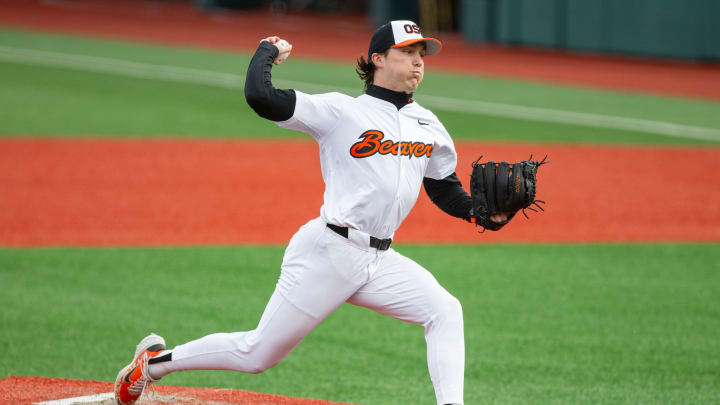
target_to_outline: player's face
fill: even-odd
[[[424,65],[425,47],[424,43],[416,43],[408,46],[397,48],[390,48],[385,58],[381,74],[385,82],[383,86],[395,91],[409,93],[414,92],[421,82],[424,75]]]

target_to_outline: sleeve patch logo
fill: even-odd
[[[362,140],[353,144],[350,149],[350,154],[355,158],[363,158],[371,156],[377,153],[384,155],[388,154],[412,157],[419,157],[426,156],[429,158],[432,154],[433,148],[433,144],[427,144],[420,142],[394,142],[390,140],[383,141],[384,133],[378,130],[368,130],[359,137]]]

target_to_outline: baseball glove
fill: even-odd
[[[528,160],[515,163],[489,161],[485,163],[480,163],[482,156],[474,162],[471,177],[470,188],[473,205],[471,221],[483,228],[482,233],[486,229],[497,231],[509,222],[520,209],[527,218],[526,209],[538,212],[533,206],[543,211],[545,210],[539,205],[545,202],[535,199],[536,195],[537,172],[540,166],[548,163],[547,156],[541,161],[532,161],[532,154]],[[494,214],[508,214],[508,219],[502,222],[496,222],[490,219]]]

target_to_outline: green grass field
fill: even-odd
[[[720,244],[460,245],[400,246],[396,249],[427,267],[463,303],[467,343],[466,404],[705,404],[720,402]],[[214,332],[248,330],[255,326],[278,278],[283,246],[240,246],[189,248],[0,248],[0,375],[28,375],[114,381],[116,371],[128,361],[138,340],[152,330],[165,336],[170,346]],[[133,44],[0,30],[0,136],[235,137],[302,137],[256,117],[242,97],[242,80],[250,55]],[[720,131],[720,103],[444,74],[430,70],[416,99],[427,99],[456,140],[701,146],[715,149],[720,143],[720,135],[698,138],[629,129],[495,114],[486,105],[552,109],[568,116],[574,113],[641,121],[656,129],[661,123]],[[393,320],[346,304],[319,326],[282,364],[258,376],[227,372],[191,372],[168,375],[162,384],[234,388],[363,404],[433,404],[434,397],[427,370],[422,328]],[[360,85],[350,65],[320,63],[295,57],[274,72],[277,85],[315,92],[338,89],[359,95]]]
[[[286,131],[269,122],[259,120],[245,102],[241,91],[250,55],[112,43],[113,42],[41,35],[0,30],[0,134],[58,136],[213,136],[226,137],[305,136]],[[420,103],[432,108],[456,139],[548,142],[637,143],[706,144],[716,146],[720,143],[720,103],[573,88],[437,73],[430,70],[416,96]],[[273,77],[278,87],[290,87],[309,92],[343,91],[355,96],[361,92],[361,84],[351,65],[322,63],[294,58],[291,62],[276,68]],[[507,106],[539,108],[568,113],[594,114],[612,119],[628,119],[704,128],[717,131],[708,138],[702,139],[588,125],[581,118],[570,123],[530,118],[515,118],[491,113],[486,109]],[[433,59],[428,58],[429,70]]]
[[[619,404],[708,404],[719,400],[720,302],[720,246],[709,244],[664,244],[660,245],[563,245],[401,246],[396,249],[432,270],[440,282],[463,302],[467,346],[466,403]],[[282,247],[222,247],[214,248],[98,249],[0,249],[0,282],[3,286],[1,319],[2,374],[51,376],[112,381],[119,366],[128,360],[138,339],[151,330],[164,335],[171,346],[216,331],[253,330],[277,279],[283,251]],[[280,365],[258,376],[227,372],[191,372],[169,375],[162,384],[229,387],[366,404],[432,404],[433,394],[426,367],[422,327],[402,323],[348,304],[336,311]]]

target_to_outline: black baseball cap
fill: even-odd
[[[418,25],[409,20],[392,21],[379,27],[374,33],[371,39],[368,54],[370,60],[373,53],[381,53],[392,47],[401,47],[410,45],[419,42],[424,42],[426,46],[426,55],[432,55],[438,53],[442,48],[442,43],[437,39],[429,37],[424,37]]]

